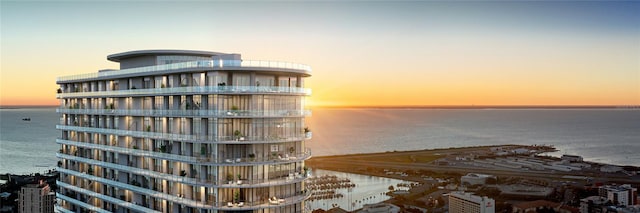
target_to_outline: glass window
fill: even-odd
[[[157,56],[157,65],[171,64],[175,63],[179,63],[191,61],[207,60],[211,60],[211,58],[206,56],[194,56],[174,55],[164,55],[162,56]]]
[[[260,75],[256,75],[256,79],[255,86],[265,86],[269,87],[270,86],[274,86],[275,84],[275,77],[273,76]]]
[[[233,85],[236,86],[250,86],[250,75],[246,74],[233,74],[232,78],[233,80]]]

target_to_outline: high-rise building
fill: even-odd
[[[489,198],[485,196],[483,197],[473,195],[469,193],[459,192],[450,192],[449,195],[449,212],[452,213],[495,213],[495,203],[494,199]]]
[[[28,184],[22,187],[21,187],[19,195],[19,213],[54,213],[55,193],[50,190],[48,184],[42,182],[39,184]]]
[[[305,98],[311,91],[304,88],[304,78],[311,76],[311,68],[305,65],[283,62],[242,60],[240,55],[201,51],[177,50],[141,50],[108,55],[107,59],[120,64],[120,70],[102,70],[92,73],[57,78],[60,122],[56,127],[61,132],[56,142],[62,146],[57,156],[60,160],[59,203],[62,212],[220,212],[305,212],[304,201],[309,195],[304,184],[307,173],[304,161],[312,155],[304,143],[312,136],[305,123],[305,117],[311,113],[305,107]]]

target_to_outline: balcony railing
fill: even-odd
[[[86,148],[96,149],[130,155],[144,157],[148,157],[182,162],[202,165],[237,166],[272,164],[277,164],[295,162],[305,160],[311,157],[311,151],[308,147],[304,152],[285,154],[278,154],[266,157],[253,157],[221,158],[188,156],[166,153],[137,149],[133,149],[121,147],[79,142],[60,139],[56,139],[56,142],[60,144],[69,145]]]
[[[124,75],[146,74],[152,72],[197,68],[210,68],[213,70],[224,70],[230,68],[238,69],[239,68],[260,68],[285,69],[300,70],[309,73],[312,71],[310,66],[296,63],[272,61],[250,60],[200,60],[198,61],[194,61],[161,65],[150,66],[133,68],[114,71],[82,74],[68,76],[58,77],[57,82],[59,83],[67,81],[82,80],[86,80],[104,77],[114,77]]]
[[[85,189],[72,185],[60,181],[56,181],[56,185],[61,187],[75,191],[79,193],[85,194],[85,195],[98,198],[110,203],[129,209],[140,212],[148,212],[159,213],[161,212],[146,208],[138,205],[115,198],[99,193]],[[72,201],[82,202],[74,199],[60,194],[61,193],[56,193],[57,197],[75,204],[77,203]]]
[[[169,201],[186,205],[194,207],[202,207],[209,208],[214,207],[210,205],[206,205],[196,201],[182,198],[176,195],[172,195],[132,185],[120,182],[99,177],[97,177],[74,171],[70,170],[62,169],[59,171],[61,172],[78,177],[89,180],[116,187],[122,189],[133,191],[138,193],[156,198],[163,199]],[[81,193],[84,192],[76,190]],[[63,185],[62,187],[68,188]],[[99,197],[102,199],[104,197]],[[105,197],[109,196],[104,196]]]
[[[202,143],[211,143],[226,144],[245,143],[249,144],[268,143],[292,142],[305,140],[305,135],[301,134],[296,136],[285,137],[271,136],[223,136],[213,137],[209,135],[199,134],[187,134],[165,133],[155,132],[137,131],[118,129],[99,128],[63,125],[56,125],[56,129],[62,130],[97,133],[102,134],[110,134],[122,136],[128,136],[142,138],[148,138],[162,140],[169,140]]]
[[[112,115],[143,116],[160,116],[164,117],[185,116],[216,117],[226,118],[227,117],[231,118],[236,117],[294,117],[311,116],[311,110],[168,110],[146,109],[134,110],[112,109],[80,109],[58,108],[55,111],[59,113],[76,114]]]
[[[309,198],[313,194],[309,191],[301,191],[303,192],[298,192],[288,197],[282,198],[278,198],[278,197],[274,200],[247,202],[242,202],[242,205],[239,205],[239,203],[230,202],[226,202],[226,205],[219,206],[218,210],[235,211],[250,210],[271,208],[275,208],[294,204],[299,203]]]
[[[54,212],[57,213],[75,213],[75,212],[65,209],[64,207],[57,204],[56,205],[55,207],[54,205]]]
[[[196,208],[227,210],[230,208],[246,210],[264,208],[270,208],[284,206],[298,203],[306,199],[311,195],[310,191],[305,191],[299,192],[284,198],[279,198],[277,203],[272,203],[265,199],[264,201],[244,202],[243,207],[237,206],[229,205],[230,202],[221,201],[221,202],[210,201],[205,203],[182,197],[164,193],[140,187],[122,183],[120,182],[103,178],[92,176],[74,171],[63,169],[61,172],[81,178],[98,182],[104,184],[131,191],[148,196],[173,202]],[[62,187],[74,190],[84,194],[89,194],[93,191],[90,191],[58,181],[57,183]],[[99,194],[99,196],[95,196],[93,197],[106,198],[111,198],[107,196]]]
[[[56,153],[56,157],[93,165],[98,165],[102,167],[130,173],[138,175],[156,178],[171,181],[183,183],[196,186],[203,186],[221,188],[249,188],[282,185],[304,181],[307,177],[305,172],[292,170],[288,172],[288,176],[283,176],[276,178],[266,179],[249,179],[241,180],[241,185],[236,181],[230,182],[226,180],[218,179],[218,180],[206,178],[206,176],[199,178],[186,177],[177,175],[164,173],[136,167],[123,165],[74,156],[60,153]],[[57,168],[61,171],[74,171],[62,168]],[[234,164],[234,166],[241,166],[238,164]]]
[[[111,213],[108,211],[104,210],[100,208],[86,203],[72,198],[66,196],[59,193],[56,193],[56,198],[58,198],[66,201],[79,206],[86,209],[93,211],[91,212],[104,213]]]
[[[113,97],[146,96],[169,95],[203,94],[241,94],[245,93],[247,94],[260,93],[289,94],[310,95],[312,91],[308,88],[290,87],[260,86],[188,86],[186,87],[156,88],[142,89],[117,90],[105,91],[83,92],[60,93],[55,96],[58,98],[69,98],[92,97]]]

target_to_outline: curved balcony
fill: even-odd
[[[234,158],[219,158],[207,157],[189,156],[144,150],[105,145],[80,142],[61,139],[56,139],[56,143],[60,144],[69,145],[86,148],[96,149],[130,155],[144,157],[149,157],[159,159],[169,160],[182,162],[199,165],[233,166],[248,166],[255,165],[278,164],[283,164],[301,161],[309,159],[311,156],[311,151],[308,147],[304,152],[287,154],[283,156],[257,157],[252,158],[248,157]]]
[[[198,201],[156,191],[111,180],[65,169],[61,169],[61,172],[88,180],[94,181],[134,192],[148,196],[165,200],[172,202],[181,204],[195,208],[201,208],[219,210],[247,210],[279,207],[299,203],[311,196],[311,192],[307,191],[299,192],[290,196],[282,198],[278,198],[277,203],[272,203],[267,200],[263,201],[246,202],[241,206],[232,204],[228,204],[232,202],[209,202],[205,203]],[[83,193],[82,191],[93,192],[64,183],[60,186],[67,188]],[[98,195],[99,198],[112,198],[105,195]],[[62,183],[59,180],[58,183]]]
[[[273,200],[268,199],[264,201],[246,202],[239,203],[227,202],[226,205],[217,207],[219,210],[232,211],[241,211],[261,209],[272,208],[276,208],[295,204],[300,203],[308,198],[313,194],[309,191],[304,191],[302,192],[298,192],[288,197],[281,198],[277,198]]]
[[[69,197],[61,194],[60,193],[56,193],[56,198],[64,200],[73,204],[77,205],[81,207],[93,211],[91,212],[102,213],[111,213],[111,212],[92,205],[86,203]]]
[[[91,98],[114,97],[125,97],[148,96],[160,96],[183,95],[217,94],[274,94],[297,95],[310,95],[312,91],[308,88],[288,87],[253,86],[189,86],[187,87],[157,88],[143,89],[118,90],[106,91],[84,92],[60,93],[56,95],[56,98]]]
[[[68,210],[58,204],[57,203],[54,207],[54,212],[59,213],[75,213],[75,212]]]
[[[58,186],[84,194],[91,197],[95,197],[122,207],[140,212],[148,212],[161,213],[152,209],[147,208],[128,202],[118,199],[99,193],[85,189],[69,184],[60,181],[56,181],[57,186]],[[74,199],[60,194],[61,193],[56,193],[57,198],[61,198],[62,199],[82,206],[86,208],[84,205],[88,205],[87,203],[81,202]],[[88,209],[95,210],[92,208],[88,208]],[[73,201],[78,201],[74,203]]]
[[[187,177],[154,171],[148,169],[135,167],[100,161],[82,157],[73,156],[61,153],[56,153],[56,157],[63,159],[71,160],[92,165],[98,165],[102,167],[130,173],[143,176],[156,178],[171,181],[197,186],[202,186],[218,188],[249,188],[273,186],[283,185],[301,182],[308,178],[304,172],[293,171],[289,171],[287,176],[282,176],[265,180],[266,179],[249,179],[241,180],[240,184],[236,181],[232,181],[209,179],[205,176],[197,177]],[[66,171],[69,169],[57,168],[61,171]]]
[[[137,131],[117,129],[113,129],[89,127],[62,125],[56,125],[56,129],[61,130],[107,134],[123,136],[128,136],[140,138],[146,138],[162,140],[169,140],[199,143],[233,144],[243,143],[250,144],[277,143],[301,141],[305,139],[305,135],[301,134],[296,136],[288,137],[264,136],[245,136],[241,137],[237,136],[223,136],[213,137],[209,135],[200,135],[167,133],[153,132]]]
[[[194,61],[161,65],[150,66],[133,68],[114,71],[82,74],[59,77],[57,79],[57,83],[92,80],[111,78],[116,78],[122,76],[131,76],[148,75],[157,74],[153,72],[165,72],[173,70],[184,70],[188,69],[199,70],[255,70],[276,71],[289,70],[300,73],[310,74],[312,70],[310,66],[296,63],[273,61],[249,60],[201,60],[199,61]]]
[[[77,114],[104,115],[133,116],[169,117],[207,117],[230,118],[269,118],[276,117],[274,118],[287,117],[303,117],[312,115],[310,110],[161,110],[153,109],[131,110],[109,109],[79,109],[57,108],[56,113]]]
[[[59,171],[67,174],[82,178],[83,179],[94,181],[104,184],[131,191],[148,196],[186,205],[194,207],[200,207],[211,208],[214,206],[203,204],[199,202],[189,199],[185,199],[181,197],[176,195],[172,195],[148,189],[119,182],[114,180],[111,180],[82,173],[71,170],[64,169],[60,169]],[[104,197],[99,198],[112,198],[107,196],[103,195]],[[69,185],[68,183],[64,185]],[[71,189],[77,191],[79,190]],[[80,190],[85,190],[84,188]],[[78,187],[72,186],[78,188]]]

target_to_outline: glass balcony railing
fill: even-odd
[[[186,199],[176,195],[172,195],[132,185],[116,181],[90,175],[70,170],[64,169],[59,169],[60,172],[64,173],[85,179],[116,187],[120,189],[130,190],[131,191],[148,196],[173,202],[194,207],[201,207],[210,208],[214,206],[204,204],[190,199]],[[72,190],[82,193],[83,192],[73,189]]]
[[[142,96],[175,95],[198,94],[241,94],[245,93],[249,94],[258,93],[291,94],[310,95],[312,90],[308,88],[292,87],[255,86],[188,86],[186,87],[156,88],[144,89],[137,89],[119,90],[105,91],[83,92],[60,93],[56,95],[57,98],[104,97],[119,97]]]
[[[56,198],[58,198],[66,201],[79,206],[86,209],[93,211],[91,212],[104,213],[112,213],[110,212],[100,208],[86,203],[72,198],[66,196],[59,193],[56,193]]]
[[[226,202],[226,204],[218,207],[219,210],[234,211],[242,211],[259,209],[276,208],[280,207],[294,204],[299,203],[309,198],[313,194],[309,191],[301,191],[303,192],[298,192],[288,197],[281,198],[275,197],[275,199],[271,199],[272,197],[269,198],[265,201],[243,202]]]
[[[305,135],[303,134],[288,137],[270,136],[222,136],[214,137],[210,135],[200,134],[186,134],[166,133],[154,132],[138,131],[118,129],[99,128],[91,127],[74,126],[64,125],[56,125],[56,129],[63,130],[85,132],[104,134],[110,134],[122,136],[128,136],[142,138],[146,138],[162,140],[169,140],[202,143],[234,144],[241,143],[253,144],[266,143],[292,142],[305,140]]]
[[[202,186],[216,188],[250,188],[276,186],[302,182],[308,178],[305,172],[289,171],[288,175],[283,173],[279,177],[267,179],[246,179],[230,181],[219,179],[207,179],[206,176],[198,177],[192,177],[176,175],[153,171],[140,168],[116,164],[63,154],[57,154],[56,156],[60,158],[93,165],[98,165],[104,168],[112,169],[137,175],[154,178],[196,186]],[[65,171],[74,171],[69,169],[58,168],[59,172],[68,173]]]
[[[223,201],[217,202],[216,201],[204,202],[197,201],[180,196],[168,194],[144,188],[123,183],[117,181],[93,176],[71,170],[61,169],[61,172],[88,180],[95,181],[104,184],[127,190],[144,195],[177,203],[195,208],[229,210],[229,208],[246,210],[266,208],[270,208],[289,205],[299,203],[311,196],[310,191],[303,191],[281,198],[276,196],[277,199],[273,200],[255,201],[253,202],[243,202],[242,206],[237,203],[227,202]],[[59,186],[86,194],[95,193],[91,191],[74,186],[58,181]],[[98,195],[99,198],[110,198],[110,197],[103,195]]]
[[[152,209],[147,208],[128,202],[115,198],[99,193],[85,189],[72,185],[60,181],[56,181],[56,185],[61,187],[81,193],[91,197],[95,197],[105,201],[122,207],[140,212],[146,212],[161,213]],[[75,204],[81,203],[85,203],[74,199],[60,194],[61,193],[56,193],[57,197]],[[73,202],[75,200],[77,202]]]
[[[75,212],[68,210],[63,207],[58,205],[57,203],[55,207],[54,205],[54,212],[57,213],[75,213]]]
[[[274,155],[267,157],[260,157],[222,158],[204,157],[188,156],[173,154],[137,149],[132,149],[128,148],[104,145],[79,142],[59,139],[55,140],[59,144],[69,145],[86,148],[96,149],[130,155],[144,157],[148,157],[182,162],[203,165],[234,166],[265,165],[263,164],[278,164],[295,162],[305,160],[311,158],[311,150],[307,148],[304,152],[296,153]]]
[[[81,74],[68,76],[58,77],[56,82],[61,83],[68,81],[86,80],[93,79],[111,77],[116,77],[124,75],[147,74],[151,74],[154,72],[183,69],[204,68],[209,68],[213,70],[240,69],[246,68],[247,69],[255,68],[262,69],[284,69],[299,70],[308,73],[312,71],[311,67],[307,65],[287,62],[254,60],[201,60],[199,61],[194,61],[161,65],[141,67],[113,71],[93,73]]]
[[[111,115],[134,116],[144,116],[165,117],[186,116],[211,117],[224,117],[222,118],[231,117],[229,118],[238,117],[294,117],[311,116],[311,110],[168,110],[146,109],[137,110],[103,109],[79,109],[57,108],[56,113],[77,114]]]
[[[57,213],[75,213],[75,212],[68,210],[58,204],[57,203],[54,207],[54,212]]]

